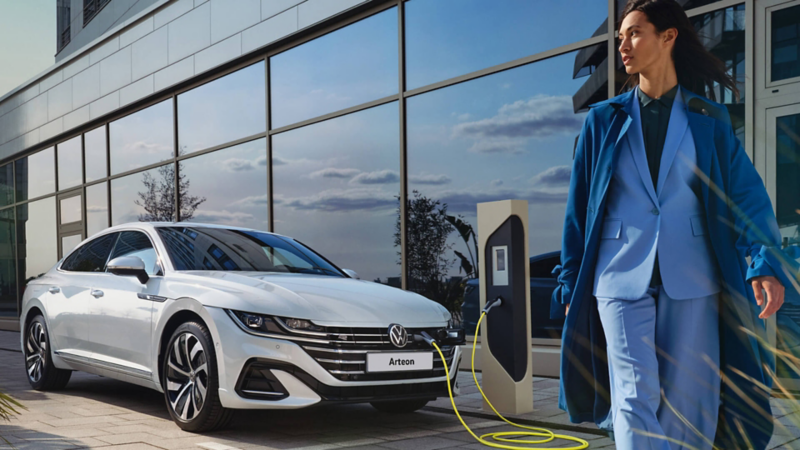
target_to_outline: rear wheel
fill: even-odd
[[[63,389],[67,384],[73,371],[56,368],[52,362],[50,341],[46,323],[42,315],[36,315],[29,323],[26,329],[24,351],[26,372],[29,383],[34,389],[43,391]]]
[[[408,413],[417,411],[426,405],[431,400],[423,399],[417,399],[413,400],[404,400],[380,402],[371,402],[371,405],[379,411],[389,413]]]
[[[167,346],[163,361],[163,385],[167,407],[172,418],[179,427],[186,431],[197,432],[209,431],[221,428],[227,425],[232,417],[233,411],[222,406],[218,394],[218,383],[217,362],[210,333],[204,324],[192,321],[180,325],[173,334]]]

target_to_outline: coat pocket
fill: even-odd
[[[619,239],[621,236],[622,220],[616,219],[608,219],[604,221],[602,230],[601,235],[601,239]]]
[[[701,236],[707,234],[707,226],[704,218],[702,214],[700,215],[691,216],[690,219],[692,230],[693,236]]]

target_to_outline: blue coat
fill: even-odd
[[[776,275],[787,289],[786,302],[800,302],[800,294],[791,286],[797,286],[797,264],[781,252],[779,231],[770,200],[762,181],[734,133],[726,107],[681,88],[688,108],[687,115],[697,154],[697,174],[701,179],[702,202],[722,287],[720,318],[721,365],[723,380],[721,394],[722,404],[715,444],[721,448],[765,448],[772,435],[773,427],[768,390],[773,386],[770,375],[775,369],[774,355],[758,342],[766,337],[765,327],[748,280],[761,275]],[[555,270],[559,282],[551,303],[551,318],[564,317],[565,304],[571,304],[562,337],[559,407],[567,412],[573,423],[593,421],[602,429],[611,429],[609,376],[603,330],[592,293],[599,242],[606,207],[608,187],[614,173],[621,140],[631,124],[633,90],[592,106],[585,120],[577,145],[570,184],[562,244],[562,265]],[[753,258],[748,266],[745,256]],[[758,339],[743,330],[755,333]]]

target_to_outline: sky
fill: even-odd
[[[56,43],[56,0],[0,0],[0,97],[41,72],[55,63]]]

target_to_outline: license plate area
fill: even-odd
[[[367,353],[367,363],[366,368],[368,373],[383,372],[423,371],[433,369],[433,352],[391,352],[389,353]]]

